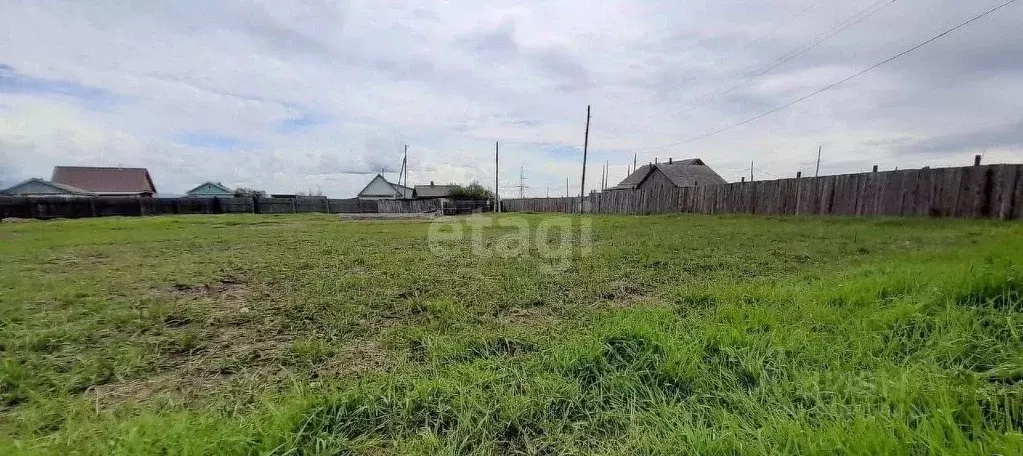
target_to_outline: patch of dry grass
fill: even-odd
[[[334,216],[230,216],[121,218],[3,224],[0,233],[0,417],[0,452],[127,454],[385,453],[400,454],[672,453],[729,454],[868,452],[1010,453],[1021,448],[1020,374],[1023,319],[1019,314],[1023,229],[1018,225],[984,221],[884,220],[688,216],[594,218],[594,252],[557,274],[543,272],[541,258],[475,257],[465,245],[436,256],[427,248],[426,222],[339,222]],[[486,246],[508,230],[496,227],[483,232]],[[534,227],[544,215],[526,215]]]

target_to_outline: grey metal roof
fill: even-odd
[[[37,183],[61,190],[70,194],[85,196],[93,196],[96,194],[70,185],[45,180],[38,178],[30,178],[6,189],[0,190],[0,194],[17,194],[13,191],[20,187],[30,183]]]
[[[454,189],[454,185],[416,185],[414,190],[416,198],[440,198],[449,197]]]
[[[639,166],[637,170],[628,176],[612,189],[635,189],[647,178],[654,169],[660,170],[677,187],[685,187],[726,184],[725,180],[699,158],[674,160],[670,163],[658,163]]]
[[[388,182],[396,191],[400,198],[409,199],[413,198],[413,189],[399,184]]]

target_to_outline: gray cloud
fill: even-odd
[[[505,19],[493,28],[480,30],[462,37],[458,41],[466,47],[479,53],[486,54],[495,54],[499,56],[512,56],[521,52],[514,39],[515,25],[514,20],[509,19]]]
[[[896,149],[898,154],[927,155],[950,155],[957,154],[961,155],[966,152],[979,151],[987,149],[1014,149],[1023,148],[1023,121],[1015,123],[994,126],[966,132],[946,135],[938,135],[909,144]]]
[[[517,25],[514,19],[506,18],[492,28],[483,28],[459,37],[456,42],[474,53],[479,61],[494,60],[494,64],[499,66],[505,63],[526,65],[555,80],[557,90],[586,90],[590,85],[590,71],[575,59],[567,50],[555,45],[550,45],[539,47],[526,47],[517,43],[515,36]]]
[[[43,78],[22,74],[12,66],[0,63],[0,93],[11,93],[34,94],[45,96],[53,96],[66,97],[86,105],[93,109],[101,109],[121,100],[113,93],[102,88],[76,83],[71,81]]]
[[[805,167],[819,144],[834,156],[828,172],[854,171],[870,164],[901,166],[915,155],[938,158],[989,148],[1001,150],[1006,161],[1023,161],[1018,120],[1023,88],[1023,51],[1012,32],[1023,26],[1023,8],[1012,6],[873,72],[769,117],[696,143],[678,145],[685,139],[738,122],[797,98],[862,69],[991,6],[998,2],[944,2],[939,9],[931,0],[901,0],[762,76],[742,77],[811,42],[872,2],[820,2],[808,10],[809,0],[694,2],[653,1],[576,3],[527,1],[409,4],[400,2],[227,0],[164,2],[92,1],[88,9],[71,0],[6,4],[0,18],[1,76],[15,72],[22,89],[13,90],[9,79],[1,79],[0,140],[4,175],[19,179],[48,171],[55,163],[119,161],[152,167],[162,185],[187,187],[208,179],[287,192],[319,185],[332,194],[351,195],[366,183],[363,175],[398,168],[403,143],[412,143],[413,181],[494,180],[490,164],[493,141],[500,139],[508,170],[523,166],[534,181],[562,185],[566,176],[577,182],[577,157],[549,152],[580,147],[586,104],[594,107],[590,149],[623,168],[637,151],[643,163],[657,156],[701,156],[724,168],[754,160],[767,172],[787,176]],[[246,146],[225,152],[164,141],[195,130],[237,140]],[[123,101],[98,110],[78,96],[92,94]],[[592,168],[586,182],[598,182],[599,166]],[[25,80],[50,82],[27,90]]]

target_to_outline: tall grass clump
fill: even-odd
[[[38,250],[67,227],[58,224],[39,231],[0,278],[27,306],[7,305],[0,327],[0,450],[1,454],[317,454],[666,454],[749,455],[776,454],[1023,454],[1023,228],[985,222],[707,217],[597,217],[593,255],[559,275],[543,275],[532,258],[435,258],[407,247],[418,240],[423,226],[376,224],[337,227],[333,221],[267,231],[264,219],[233,219],[234,238],[184,223],[187,236],[211,235],[206,262],[232,271],[230,281],[187,260],[166,269],[131,262],[135,252],[119,251],[113,235],[90,234],[111,245],[98,251],[121,262],[104,263],[73,290],[35,294],[36,268],[55,273],[26,259],[63,262]],[[122,263],[151,274],[150,281],[174,278],[136,291],[145,299],[103,298],[141,279],[102,272]],[[137,240],[156,257],[179,258],[163,250],[168,229]],[[345,257],[317,263],[316,251]],[[294,259],[285,249],[306,253]]]

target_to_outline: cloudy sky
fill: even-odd
[[[31,177],[48,178],[54,165],[138,166],[149,168],[160,193],[181,193],[206,179],[278,192],[317,190],[336,197],[353,196],[379,171],[399,168],[403,145],[408,143],[411,183],[480,181],[492,187],[494,140],[502,146],[501,194],[516,195],[522,166],[529,195],[564,194],[566,177],[575,195],[579,190],[586,105],[593,105],[587,188],[598,186],[603,162],[611,162],[611,181],[621,180],[636,153],[640,162],[700,156],[729,181],[748,174],[751,159],[757,179],[813,173],[818,145],[824,146],[822,173],[860,172],[877,163],[882,169],[969,164],[981,152],[986,162],[1023,162],[1023,1],[1009,6],[885,66],[782,111],[711,137],[688,141],[793,101],[906,49],[1007,0],[906,0],[454,1],[328,0],[256,1],[0,0],[0,187]]]

